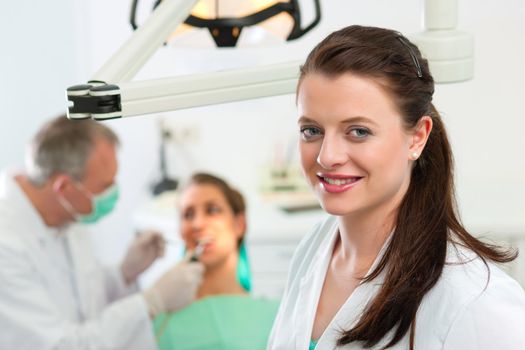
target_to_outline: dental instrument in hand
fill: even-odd
[[[197,245],[193,252],[192,253],[190,260],[191,261],[193,262],[198,261],[204,250],[207,244],[211,242],[211,238],[207,237],[200,239],[197,240]]]

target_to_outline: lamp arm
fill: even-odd
[[[73,119],[81,119],[90,118],[101,120],[133,116],[236,101],[294,93],[297,83],[300,61],[224,71],[150,80],[139,81],[99,86],[83,85],[68,88],[68,99],[75,104],[69,108],[68,118]]]
[[[186,18],[195,4],[199,0],[165,0],[156,8],[144,24],[139,28],[132,35],[115,53],[93,76],[89,82],[98,83],[114,83],[128,81],[132,79],[138,71],[164,42],[171,32],[175,30]]]

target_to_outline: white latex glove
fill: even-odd
[[[179,310],[190,304],[195,298],[198,289],[202,281],[204,270],[204,265],[199,262],[191,262],[189,254],[185,259],[178,263],[169,270],[150,288],[143,293],[149,309],[150,315],[153,318],[160,313],[165,312],[174,312]]]
[[[164,256],[165,245],[165,241],[161,233],[152,231],[147,231],[138,234],[128,249],[126,255],[121,264],[121,271],[126,284],[130,284],[134,282],[139,275],[144,271],[159,257]]]

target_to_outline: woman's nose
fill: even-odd
[[[202,230],[205,226],[207,221],[207,219],[205,215],[201,213],[196,213],[192,221],[191,222],[191,226],[193,231],[198,231]]]
[[[341,137],[336,135],[325,134],[319,152],[317,159],[317,163],[325,169],[333,169],[338,167],[345,163],[348,159],[348,155],[347,150],[345,146],[344,140],[341,140]]]

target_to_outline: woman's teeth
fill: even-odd
[[[329,184],[334,185],[339,185],[337,186],[349,184],[356,182],[358,179],[359,178],[343,179],[333,179],[325,177],[323,177],[323,180]]]
[[[211,237],[204,237],[196,240],[197,245],[205,245],[209,243],[211,243],[212,239]]]

